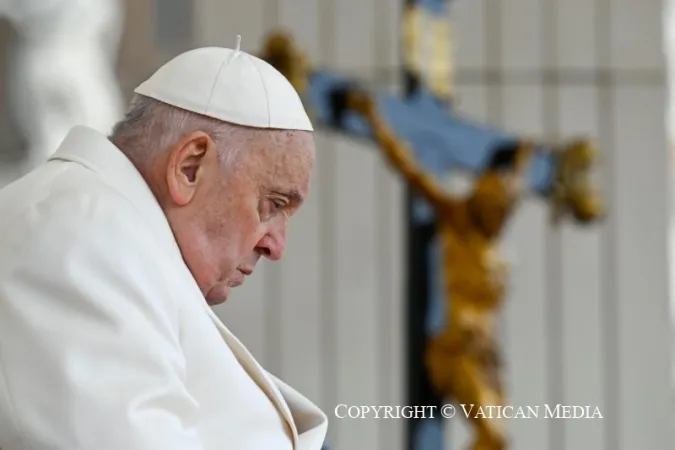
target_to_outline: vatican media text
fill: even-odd
[[[451,404],[439,406],[418,406],[351,405],[341,404],[336,406],[334,413],[337,418],[344,419],[414,419],[451,418],[457,415],[469,419],[602,419],[603,415],[597,406],[565,405],[560,404],[552,405],[534,405],[524,406],[460,404],[456,406]]]

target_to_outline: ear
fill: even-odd
[[[169,159],[166,172],[168,190],[173,201],[180,206],[188,204],[193,198],[199,185],[203,183],[209,169],[217,160],[215,145],[211,138],[204,132],[199,131],[186,135],[169,150]]]

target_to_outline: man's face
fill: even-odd
[[[173,205],[165,209],[185,261],[210,305],[219,304],[226,300],[231,289],[242,284],[245,276],[252,273],[261,256],[276,262],[284,253],[289,219],[299,208],[308,194],[314,162],[314,144],[311,134],[305,132],[275,131],[259,133],[240,152],[233,167],[224,167],[218,159],[218,152],[211,140],[204,136],[184,142],[176,148],[167,165],[167,186]]]

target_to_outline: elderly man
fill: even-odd
[[[326,433],[327,417],[310,401],[262,369],[241,344],[222,324],[208,306],[226,301],[231,289],[242,284],[262,256],[274,261],[283,257],[288,222],[308,194],[314,159],[313,128],[296,92],[282,75],[266,63],[237,49],[201,48],[176,57],[138,87],[130,110],[109,139],[88,128],[74,128],[48,162],[0,192],[0,449],[5,450],[224,450],[320,449]]]

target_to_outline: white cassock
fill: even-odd
[[[46,164],[0,191],[0,397],[0,446],[1,450],[319,450],[328,428],[326,415],[303,396],[265,371],[211,311],[183,260],[167,220],[141,176],[123,154],[102,135],[86,127],[76,127]]]
[[[107,134],[124,113],[124,99],[118,84],[114,69],[123,26],[121,0],[0,0],[0,14],[10,21],[18,33],[18,40],[11,48],[7,69],[9,103],[21,132],[28,142],[28,168],[45,160],[58,146],[73,125],[86,125]]]

